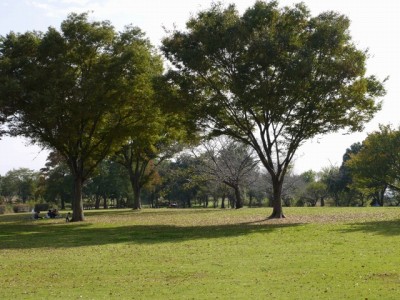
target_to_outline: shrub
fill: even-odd
[[[49,204],[47,203],[41,203],[39,204],[35,204],[34,209],[37,212],[44,211],[48,211],[49,209]]]
[[[27,212],[31,211],[30,210],[30,206],[26,204],[15,204],[14,206],[13,204],[13,209],[14,213]]]
[[[295,206],[300,207],[304,207],[305,205],[305,203],[303,199],[301,198],[299,198],[296,202]]]
[[[12,205],[8,204],[4,204],[0,205],[0,214],[8,214],[13,213],[13,209]]]

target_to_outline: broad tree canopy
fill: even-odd
[[[346,166],[351,170],[353,185],[356,189],[363,191],[372,196],[382,205],[386,189],[389,188],[396,191],[400,191],[400,129],[394,129],[389,125],[381,125],[380,130],[369,134],[367,138],[363,141],[362,146],[360,151],[351,155],[349,160],[346,162]]]
[[[89,178],[99,163],[105,156],[114,151],[116,146],[125,139],[131,125],[142,118],[141,109],[151,95],[153,68],[163,71],[160,58],[154,54],[152,48],[140,29],[130,26],[121,32],[117,33],[108,21],[98,22],[89,22],[87,14],[71,14],[61,25],[60,31],[50,27],[47,32],[28,32],[21,34],[12,33],[0,38],[0,97],[7,105],[12,113],[12,133],[23,135],[44,146],[56,150],[64,157],[74,178],[75,188],[75,195],[73,203],[73,221],[83,220],[81,193],[83,182]]]
[[[170,74],[171,80],[181,87],[181,92],[187,96],[188,105],[203,119],[203,124],[210,127],[215,133],[228,135],[254,148],[263,164],[272,177],[274,193],[272,217],[282,217],[281,190],[285,174],[299,146],[306,140],[320,134],[346,129],[352,131],[361,129],[380,107],[375,98],[384,94],[382,83],[373,76],[366,76],[365,64],[368,53],[357,49],[350,37],[348,17],[329,11],[312,18],[305,4],[298,4],[293,7],[279,8],[277,2],[258,1],[241,16],[232,4],[225,8],[217,4],[193,17],[187,22],[185,31],[174,30],[163,41],[163,51],[174,67]]]
[[[141,209],[141,191],[144,186],[149,184],[157,177],[157,167],[163,161],[170,158],[178,152],[180,152],[185,145],[195,142],[197,137],[196,125],[190,118],[190,114],[188,114],[179,106],[178,96],[174,88],[166,81],[164,76],[159,76],[160,72],[154,74],[153,86],[154,92],[152,95],[148,95],[146,102],[142,105],[140,110],[143,117],[141,121],[136,122],[129,127],[129,136],[120,148],[115,154],[112,159],[121,164],[125,167],[129,175],[134,195],[133,200],[133,209]]]

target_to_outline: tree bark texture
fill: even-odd
[[[243,199],[240,192],[240,188],[238,186],[234,188],[235,193],[235,197],[236,201],[235,206],[236,209],[239,209],[243,207]]]
[[[72,208],[73,212],[72,215],[72,219],[71,221],[75,222],[79,221],[83,221],[85,220],[83,210],[82,192],[83,180],[80,176],[75,176],[74,181],[74,197],[72,203]]]
[[[129,175],[132,188],[133,192],[133,209],[136,210],[140,210],[141,208],[141,199],[140,195],[141,191],[141,187],[139,181],[139,176],[140,176],[138,172],[134,172],[132,169],[128,168]]]
[[[272,206],[273,210],[271,215],[268,217],[269,219],[276,218],[285,218],[284,214],[283,213],[281,197],[282,193],[283,180],[274,179],[272,180],[273,186],[273,193]]]

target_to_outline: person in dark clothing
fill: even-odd
[[[35,220],[39,219],[43,219],[42,218],[40,215],[40,211],[35,211],[33,217]]]

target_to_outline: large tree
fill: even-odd
[[[148,72],[153,53],[143,33],[136,27],[128,26],[121,32],[116,32],[108,21],[98,22],[89,22],[87,14],[71,14],[61,25],[60,31],[50,27],[47,32],[28,32],[21,34],[12,33],[0,38],[0,98],[11,108],[7,112],[12,112],[12,130],[14,134],[23,135],[44,146],[57,151],[64,157],[74,179],[73,221],[84,221],[82,201],[82,186],[105,156],[114,151],[120,142],[126,139],[127,131],[132,122],[139,121],[132,116],[140,115],[140,108],[146,100],[145,95],[150,87]]]
[[[266,2],[258,1],[241,16],[232,4],[226,8],[217,4],[193,17],[186,23],[187,31],[174,30],[164,39],[162,50],[173,65],[170,75],[171,81],[179,86],[188,103],[187,107],[193,110],[215,134],[225,134],[243,142],[255,150],[272,179],[273,187],[273,211],[270,217],[279,218],[284,217],[281,202],[282,185],[289,166],[297,150],[305,141],[318,135],[345,129],[352,131],[361,130],[363,123],[371,119],[380,106],[375,99],[384,94],[383,84],[373,76],[367,76],[365,67],[367,52],[356,48],[350,36],[348,17],[329,11],[312,18],[305,4],[298,4],[293,7],[279,8],[276,1]]]

